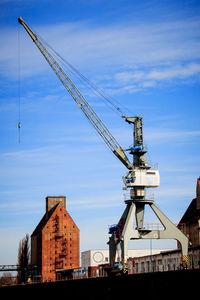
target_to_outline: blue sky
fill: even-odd
[[[199,176],[200,126],[199,116],[200,76],[200,1],[157,1],[117,0],[113,1],[95,0],[60,1],[46,0],[0,0],[0,34],[1,38],[0,57],[0,117],[1,121],[0,134],[1,139],[0,156],[0,264],[11,264],[17,261],[18,241],[27,233],[31,234],[45,212],[45,196],[50,195],[67,195],[67,209],[79,227],[81,236],[81,250],[100,248],[106,248],[108,225],[117,223],[125,207],[122,177],[126,172],[126,168],[118,161],[98,136],[54,74],[25,31],[17,22],[17,17],[22,16],[31,28],[90,80],[126,107],[125,111],[127,115],[144,115],[144,142],[148,149],[148,159],[159,168],[161,179],[160,188],[153,190],[155,202],[173,222],[178,222],[195,194],[196,180]],[[128,148],[132,142],[132,129],[129,125],[89,91],[75,81],[80,89],[123,148]],[[18,67],[19,37],[20,35],[21,117],[21,144],[18,143],[19,98],[18,93]],[[154,247],[173,247],[177,245],[169,241],[160,243],[153,242]],[[145,247],[149,245],[136,242],[131,247]],[[147,211],[147,221],[155,221],[153,216]]]

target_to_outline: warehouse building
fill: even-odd
[[[189,240],[188,263],[188,269],[196,269],[200,268],[200,179],[198,177],[196,187],[196,198],[193,199],[182,217],[177,227],[187,236]],[[179,242],[177,249],[166,251],[150,256],[142,256],[137,258],[133,261],[129,260],[130,272],[141,273],[155,271],[163,271],[178,270],[182,268],[182,255]]]
[[[193,199],[184,214],[180,221],[178,226],[181,231],[189,238],[189,242],[192,247],[195,247],[200,245],[200,178],[197,179],[196,190],[196,198]],[[180,245],[177,246],[180,248]]]
[[[83,270],[85,270],[86,277],[90,277],[107,276],[107,274],[105,270],[104,271],[104,267],[109,265],[109,250],[106,249],[102,250],[97,249],[99,250],[91,250],[85,251],[81,253],[81,265]],[[136,259],[140,257],[145,257],[149,256],[150,253],[155,254],[160,254],[160,253],[165,250],[155,249],[129,249],[128,252],[129,262],[129,266],[131,269],[129,273],[133,273],[133,271],[132,262]],[[119,252],[118,250],[117,256],[121,256],[120,250]],[[117,258],[118,261],[121,258]]]
[[[105,264],[109,263],[109,250],[105,249],[103,250],[93,250],[83,251],[81,254],[81,266],[85,268],[91,267],[95,267],[99,265],[100,264]],[[149,255],[151,251],[152,254],[157,254],[164,250],[156,249],[129,249],[128,252],[128,257],[133,258]],[[119,255],[120,257],[120,252]]]
[[[66,197],[62,196],[56,197],[46,197],[46,211],[43,217],[31,235],[31,264],[37,266],[37,277],[42,281],[52,281],[56,280],[56,273],[61,270],[75,268],[79,267],[79,230],[72,218],[66,210]]]
[[[173,249],[175,250],[165,251],[160,252],[162,253],[151,255],[153,256],[148,256],[138,257],[133,260],[130,259],[128,263],[129,268],[129,272],[130,274],[137,273],[160,272],[165,271],[179,270],[183,268],[182,263],[182,254],[180,249]],[[193,247],[189,248],[188,263],[188,268],[191,269],[198,269],[200,266],[200,246],[196,247]]]

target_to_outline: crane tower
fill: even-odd
[[[123,177],[124,189],[130,189],[130,194],[129,199],[125,201],[126,207],[117,225],[110,227],[109,232],[111,235],[108,242],[109,246],[109,250],[110,266],[111,270],[115,271],[116,252],[119,245],[121,248],[121,257],[118,263],[118,270],[125,271],[128,251],[128,244],[129,240],[148,239],[175,239],[180,242],[182,253],[182,261],[185,268],[187,267],[188,253],[188,239],[165,215],[155,204],[153,200],[146,198],[146,189],[159,187],[160,181],[160,177],[157,169],[153,169],[149,166],[145,155],[146,151],[143,144],[143,129],[142,116],[127,117],[123,115],[125,121],[133,126],[133,144],[129,151],[133,158],[132,164],[122,148],[90,105],[58,63],[43,44],[39,37],[35,34],[21,17],[17,20],[25,29],[44,57],[57,76],[85,115],[101,137],[110,149],[124,165],[129,170]],[[164,227],[164,230],[149,230],[144,227],[144,213],[146,205],[149,205]]]

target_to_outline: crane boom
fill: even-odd
[[[17,20],[25,29],[44,57],[58,77],[67,90],[76,102],[78,106],[89,120],[103,140],[111,150],[120,160],[128,169],[132,169],[133,165],[130,162],[124,151],[108,129],[99,117],[80,92],[72,81],[60,66],[54,58],[49,52],[38,37],[30,28],[21,17]]]

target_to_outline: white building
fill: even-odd
[[[178,270],[182,268],[182,254],[180,249],[173,249],[175,250],[163,251],[160,253],[149,256],[150,255],[138,257],[135,259],[134,266],[134,273],[138,273],[155,272]],[[196,246],[198,247],[189,248],[188,257],[188,268],[191,269],[196,269],[200,267],[200,246]],[[133,269],[131,265],[131,259],[129,263],[130,265],[130,273],[132,273]]]
[[[81,253],[81,266],[85,268],[99,266],[97,265],[108,264],[109,262],[109,250],[101,250],[97,249],[99,250],[91,250],[85,251]],[[136,249],[132,250],[128,250],[128,257],[131,258],[135,258],[159,254],[163,251],[167,251],[167,249],[139,249],[140,250]],[[120,253],[117,253],[117,256],[116,259],[119,255],[120,257]]]

